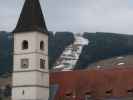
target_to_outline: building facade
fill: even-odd
[[[49,79],[48,60],[48,32],[45,23],[41,8],[39,1],[40,0],[26,0],[23,8],[18,22],[16,27],[13,32],[14,40],[14,45],[13,64],[13,81],[12,86],[13,84],[12,93],[12,100],[48,100],[49,96]]]

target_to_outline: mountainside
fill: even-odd
[[[90,64],[88,67],[88,69],[99,68],[97,69],[101,68],[105,68],[103,69],[108,68],[122,68],[129,67],[127,68],[132,67],[133,67],[133,60],[132,62],[133,58],[133,55],[129,54],[131,55],[126,55],[114,57],[107,59],[101,60],[95,63]]]
[[[49,37],[49,62],[50,68],[54,66],[52,65],[54,65],[56,61],[60,56],[67,46],[73,43],[74,41],[74,36],[72,32],[56,32],[54,35],[51,31]]]
[[[10,33],[9,32],[1,31],[0,34],[0,74],[7,72],[13,71],[12,70],[12,61],[13,63],[12,58],[12,38]]]
[[[127,55],[132,55],[133,53],[133,35],[129,35],[121,34],[99,32],[95,33],[89,33],[85,32],[83,36],[84,38],[88,39],[89,43],[88,45],[84,46],[81,53],[78,61],[76,65],[75,69],[82,69],[86,68],[93,63],[97,62],[98,61],[111,58],[116,56]],[[57,59],[59,59],[65,48],[74,43],[75,39],[73,33],[71,32],[57,32],[54,34],[51,32],[49,32],[49,64],[51,69],[55,63]],[[8,71],[12,71],[12,38],[10,33],[2,31],[1,33],[0,31],[0,74]]]
[[[75,66],[83,49],[84,46],[87,45],[88,45],[89,41],[83,37],[83,34],[77,34],[75,35],[74,33],[74,42],[69,45],[70,46],[65,47],[65,49],[60,56],[59,59],[57,59],[55,64],[54,65],[53,71],[69,71],[75,69]]]
[[[96,62],[100,60],[101,60],[114,57],[115,56],[128,55],[133,54],[133,35],[118,34],[112,33],[96,32],[98,33],[84,33],[84,37],[88,39],[91,42],[88,45],[83,48],[82,53],[80,56],[80,58],[78,62],[77,61],[76,69],[83,69],[87,67],[88,67],[89,64]]]

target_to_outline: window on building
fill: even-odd
[[[86,92],[85,95],[85,100],[92,100],[92,97],[91,92]]]
[[[65,95],[65,100],[71,100],[73,96],[73,93],[71,92],[67,92]]]
[[[106,90],[106,94],[107,96],[111,96],[112,94],[112,89],[111,89],[107,91]]]
[[[127,89],[128,95],[133,95],[133,89],[129,89],[128,91]]]
[[[29,66],[29,59],[21,59],[21,68],[28,68]]]
[[[44,42],[42,40],[40,43],[40,50],[44,50]]]
[[[22,92],[22,95],[26,94],[25,93],[24,89]]]
[[[67,97],[72,96],[72,93],[67,93],[65,94]]]
[[[26,40],[25,39],[22,43],[22,48],[23,50],[28,49],[28,41]]]
[[[40,59],[40,68],[43,69],[45,68],[45,60],[44,59]]]
[[[4,96],[6,97],[10,97],[11,95],[11,87],[8,83],[8,85],[6,85],[4,92]]]

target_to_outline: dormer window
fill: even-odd
[[[65,98],[70,100],[72,98],[73,94],[72,92],[68,92],[65,94]]]
[[[112,94],[112,89],[109,90],[105,92],[107,96],[111,96]]]
[[[26,40],[25,39],[22,43],[22,50],[28,49],[28,41]]]
[[[86,92],[85,95],[85,100],[92,100],[92,97],[91,92]]]
[[[44,50],[44,42],[42,40],[40,43],[40,50]]]
[[[128,95],[133,95],[133,89],[129,89],[128,91],[127,89]]]

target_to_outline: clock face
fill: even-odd
[[[21,68],[28,68],[29,64],[29,60],[27,59],[21,59]]]

